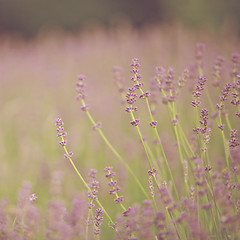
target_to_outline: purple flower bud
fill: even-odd
[[[135,83],[134,88],[139,89],[143,87],[144,85],[143,81],[142,83],[136,84]]]
[[[88,203],[89,210],[90,209],[91,209],[95,207],[95,204],[93,203]]]
[[[96,209],[96,215],[100,215],[103,214],[103,210],[101,208],[97,208],[99,209]]]
[[[99,228],[94,228],[94,233],[95,235],[99,235],[101,231]]]
[[[138,119],[136,119],[130,122],[132,124],[130,125],[137,126],[138,126],[140,122],[140,120]]]
[[[86,83],[79,81],[76,83],[76,86],[80,88],[84,88],[86,85]]]
[[[56,121],[56,126],[63,126],[64,124],[61,118],[57,118]]]
[[[110,186],[115,186],[117,183],[117,181],[115,180],[110,182],[107,184]]]
[[[127,210],[122,213],[123,215],[124,216],[128,216],[132,209],[130,206]]]
[[[153,171],[149,170],[148,169],[148,174],[151,175],[153,175]]]
[[[62,146],[66,146],[67,144],[67,140],[63,140],[58,143]]]
[[[132,112],[137,111],[137,107],[126,107],[125,110],[127,112]]]
[[[133,92],[137,89],[134,87],[130,88],[128,88],[129,93],[130,92]]]
[[[110,194],[115,194],[115,193],[120,191],[120,187],[118,186],[116,186],[116,187],[110,190],[109,191]]]
[[[83,105],[85,106],[81,106],[81,110],[83,111],[87,111],[89,109],[89,105],[87,104]]]
[[[222,110],[224,108],[224,104],[216,104],[216,106],[218,110]]]
[[[196,101],[192,101],[191,103],[193,107],[195,107],[199,105],[200,105],[201,102],[198,100],[194,100]]]
[[[64,131],[64,127],[58,127],[57,130],[57,132],[61,132]]]
[[[115,176],[117,174],[115,172],[112,172],[108,173],[105,175],[107,178],[111,178]]]
[[[97,171],[94,169],[90,169],[90,172],[89,170],[88,176],[92,177],[90,178],[95,178],[96,176]]]
[[[83,81],[87,78],[85,77],[87,76],[80,74],[77,76],[78,80]]]
[[[38,199],[38,196],[37,198],[36,193],[34,193],[30,195],[29,199],[30,201],[34,201]]]
[[[129,98],[125,101],[127,101],[127,103],[132,104],[136,102],[136,98]]]
[[[175,119],[171,121],[174,126],[176,126],[178,124],[178,120],[176,119]]]
[[[103,123],[99,122],[94,126],[92,128],[93,130],[97,130],[97,129],[102,127],[102,124]]]
[[[133,69],[132,68],[131,73],[138,74],[139,72],[139,70],[137,69]]]
[[[121,196],[119,197],[113,200],[117,203],[119,203],[123,201],[123,196]]]
[[[224,129],[224,124],[220,125],[219,124],[218,128],[223,131]]]
[[[157,126],[158,122],[156,121],[152,121],[151,123],[150,121],[150,126],[154,128]]]
[[[110,171],[114,168],[110,166],[108,167],[107,167],[103,170],[106,171]]]

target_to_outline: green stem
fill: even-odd
[[[69,153],[66,147],[67,146],[63,146],[64,150],[68,157],[67,157],[75,171],[81,180],[84,184],[88,191],[90,192],[92,191],[80,173],[77,168],[72,159],[69,155]],[[94,200],[96,201],[100,208],[102,208],[107,217],[111,223],[111,224],[115,224],[114,223],[109,215],[101,203],[98,199]],[[64,140],[64,139],[61,135],[62,140]]]
[[[168,175],[169,175],[172,182],[177,199],[179,199],[178,192],[176,188],[176,186],[174,178],[172,174],[172,172],[168,163],[168,161],[163,147],[162,142],[160,138],[160,136],[156,127],[154,129],[159,143],[161,152],[164,159],[166,170],[167,168]],[[146,103],[150,118],[151,122],[155,121],[154,120],[149,103],[148,98],[145,98]],[[142,94],[144,93],[141,87],[140,89],[140,90]]]
[[[90,215],[92,215],[92,209],[89,209],[87,219],[86,230],[86,234],[85,239],[88,240],[88,225],[89,227],[88,222],[89,224]]]
[[[135,174],[127,163],[120,155],[108,140],[105,136],[103,132],[100,128],[97,128],[97,130],[104,141],[109,148],[117,158],[121,161],[128,171],[133,177],[139,187],[147,199],[150,199],[149,196],[145,190],[143,186]],[[95,127],[96,123],[92,117],[89,111],[87,110],[86,109],[86,113],[90,121]],[[85,106],[86,105],[84,100],[82,98],[81,100],[83,106]]]
[[[223,130],[221,130],[221,134],[223,143],[225,158],[226,163],[228,170],[229,168],[229,159],[226,147],[225,139],[225,135]],[[224,124],[222,122],[221,114],[221,111],[219,108],[219,123],[220,125]]]

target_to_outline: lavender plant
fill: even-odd
[[[214,53],[203,44],[197,44],[190,64],[181,68],[185,54],[181,54],[181,64],[170,63],[174,66],[157,65],[147,66],[149,59],[133,58],[128,67],[113,67],[113,79],[117,89],[107,93],[108,101],[112,97],[118,98],[120,103],[117,109],[118,102],[114,102],[114,109],[121,117],[121,126],[114,123],[113,130],[104,122],[95,121],[92,112],[98,115],[90,106],[86,92],[91,93],[87,88],[91,84],[84,75],[78,75],[76,85],[77,99],[82,111],[79,116],[74,109],[68,110],[81,124],[86,132],[99,142],[98,149],[82,135],[76,137],[78,132],[72,133],[71,124],[66,124],[73,139],[68,138],[62,118],[56,118],[57,137],[64,154],[65,161],[57,160],[43,164],[34,171],[33,184],[25,182],[20,189],[18,199],[15,203],[4,199],[0,200],[0,240],[29,240],[124,239],[134,240],[139,239],[179,240],[198,239],[240,239],[240,185],[239,181],[240,169],[240,140],[239,136],[240,96],[240,56],[237,52],[229,56],[216,56],[212,62]],[[30,142],[22,133],[20,144],[24,154],[37,157],[37,149],[30,153],[26,149]],[[84,125],[85,117],[90,121],[93,132]],[[74,142],[74,137],[83,138],[81,146]],[[103,112],[109,119],[114,118],[115,113]],[[151,70],[152,79],[147,79],[145,72]],[[54,155],[48,140],[45,147]],[[4,176],[5,167],[1,166],[0,177]],[[118,137],[114,142],[112,133],[117,133]],[[88,148],[84,153],[82,149],[88,144]],[[43,189],[37,188],[40,184],[44,185]],[[62,98],[58,98],[59,104],[62,104]],[[18,171],[14,171],[17,180]],[[64,121],[69,121],[69,114]],[[52,133],[47,129],[48,136]],[[13,107],[13,113],[17,110]],[[74,149],[74,153],[68,149]],[[57,169],[53,173],[52,168]],[[2,143],[0,137],[0,148]]]
[[[116,218],[115,223],[111,225],[115,232],[116,239],[238,239],[239,235],[239,177],[239,138],[238,131],[233,126],[238,127],[239,84],[240,80],[239,69],[239,59],[238,54],[233,54],[233,61],[232,80],[228,83],[222,82],[220,72],[222,68],[223,58],[218,56],[214,69],[212,85],[218,88],[224,86],[220,96],[220,103],[215,103],[218,113],[217,118],[210,119],[208,107],[212,110],[214,100],[209,93],[209,80],[204,73],[204,62],[205,44],[197,44],[196,48],[195,81],[195,86],[192,92],[193,99],[189,104],[195,108],[195,126],[191,129],[196,135],[196,144],[190,141],[183,128],[177,109],[177,98],[184,91],[184,87],[190,80],[190,75],[194,75],[193,69],[185,69],[179,79],[175,81],[175,73],[172,67],[167,71],[162,67],[157,67],[157,75],[152,82],[153,99],[151,99],[151,92],[143,90],[144,83],[141,81],[142,77],[139,71],[140,64],[138,59],[134,58],[131,64],[133,86],[126,88],[122,68],[116,66],[113,71],[114,79],[122,98],[121,102],[125,107],[126,112],[130,113],[130,125],[136,127],[150,170],[146,171],[148,176],[148,182],[140,183],[136,174],[121,156],[104,135],[102,130],[98,130],[104,141],[132,175],[146,197],[147,187],[151,197],[141,205],[134,205],[128,201],[129,207],[122,205],[123,197],[118,195],[120,189],[114,177],[116,173],[112,171],[112,167],[105,167],[106,177],[110,179],[109,186],[111,186],[110,194],[115,196],[114,202],[120,203],[123,212]],[[176,141],[178,152],[174,157],[180,161],[180,168],[169,167],[171,160],[160,137],[157,115],[152,115],[158,106],[156,99],[158,94],[163,97],[163,103],[167,105],[172,128]],[[148,142],[141,133],[148,130],[143,128],[139,117],[141,113],[137,114],[138,108],[141,103],[137,99],[145,99],[150,121],[150,125],[154,130],[160,151],[156,153]],[[218,128],[222,137],[224,156],[225,160],[221,169],[214,161],[214,154],[210,153],[212,134],[218,134]],[[93,125],[93,129],[99,129],[102,125],[94,121],[88,110],[88,106],[85,102],[84,84],[85,77],[80,76],[77,85],[78,98],[82,102],[82,107]],[[225,106],[223,102],[227,101],[227,97],[231,92],[232,98],[229,105],[229,113],[221,112]],[[225,118],[229,129],[224,128],[222,114]],[[65,147],[65,139],[61,136],[60,144]],[[232,110],[230,104],[236,107],[236,113],[232,115]],[[206,95],[207,102],[202,103],[202,95]],[[174,177],[180,169],[178,179]],[[68,153],[65,148],[66,157],[70,158]],[[159,152],[161,157],[164,161],[159,161]],[[216,121],[216,129],[212,130]],[[97,220],[97,225],[102,224]]]

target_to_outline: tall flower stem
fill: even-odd
[[[79,77],[78,75],[79,82],[77,82],[77,90],[78,94],[77,98],[81,100],[82,105],[81,109],[85,111],[90,121],[95,128],[98,132],[103,140],[109,148],[122,164],[126,167],[127,171],[131,174],[139,187],[147,199],[150,199],[149,195],[148,195],[140,181],[128,164],[121,156],[109,141],[106,137],[101,129],[97,124],[90,113],[88,109],[88,106],[85,101],[85,96],[83,90],[85,84],[83,81],[85,80],[85,76],[81,75]]]
[[[173,178],[172,172],[168,163],[168,161],[161,141],[160,136],[157,129],[157,121],[154,120],[150,106],[148,99],[149,95],[150,97],[150,92],[144,92],[143,89],[143,83],[138,82],[141,78],[141,76],[138,69],[140,65],[137,58],[133,58],[132,61],[131,65],[133,69],[132,70],[133,75],[132,79],[134,83],[135,83],[134,88],[139,89],[140,93],[141,93],[140,98],[146,99],[145,100],[150,118],[150,125],[154,128],[154,132],[157,138],[160,148],[161,153],[164,160],[165,166],[167,171],[167,175],[168,175],[172,182],[173,186],[177,199],[179,199],[178,192],[176,188],[174,177]],[[150,163],[150,159],[148,155],[148,152],[146,148],[145,144],[142,140],[142,137],[139,129],[138,128],[138,132],[145,150],[149,163],[151,170],[152,168],[152,167]],[[133,121],[135,121],[135,117],[134,117],[132,112],[131,111],[131,116]]]
[[[225,142],[226,140],[224,131],[222,128],[221,133],[221,134],[223,145],[224,150],[226,165],[229,170],[230,165],[229,167],[229,157],[227,151],[226,143]],[[218,119],[219,126],[223,126],[221,115],[221,111],[219,108],[219,121]]]
[[[86,182],[78,170],[71,157],[68,157],[68,159],[70,162],[75,171],[81,180],[84,184],[87,189],[87,190],[91,192],[91,190]],[[111,223],[112,224],[114,224],[113,220],[111,218],[101,203],[98,199],[94,200],[96,201],[100,208],[102,208],[107,217]],[[63,147],[66,154],[69,155],[69,154],[66,147],[65,146]]]
[[[97,130],[102,138],[103,140],[109,148],[114,154],[121,162],[126,168],[131,175],[132,175],[139,187],[142,191],[145,196],[145,197],[149,198],[149,196],[145,190],[143,186],[133,171],[130,167],[126,162],[116,150],[113,146],[108,140],[101,129],[99,128],[97,128]],[[93,119],[91,115],[87,109],[86,113],[89,119],[93,125],[94,127],[96,124],[96,123]]]
[[[89,192],[93,191],[90,188],[87,183],[82,176],[74,163],[71,156],[73,155],[72,152],[69,152],[66,147],[67,142],[64,137],[66,134],[67,133],[63,132],[64,128],[63,127],[63,123],[61,119],[59,117],[56,121],[58,136],[61,140],[59,143],[63,148],[65,153],[65,157],[68,159],[78,176],[81,180]],[[96,201],[100,208],[102,208],[104,212],[109,220],[111,224],[114,224],[113,220],[111,218],[101,203],[98,199],[94,200]]]

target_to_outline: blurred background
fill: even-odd
[[[87,25],[99,24],[109,28],[113,27],[121,21],[126,21],[130,23],[135,27],[140,28],[148,24],[156,23],[177,22],[193,29],[207,29],[211,31],[218,32],[230,27],[240,35],[240,1],[238,0],[181,0],[96,0],[20,0],[0,0],[0,33],[12,32],[21,34],[27,37],[32,37],[41,30],[61,29],[69,31],[78,31]]]

